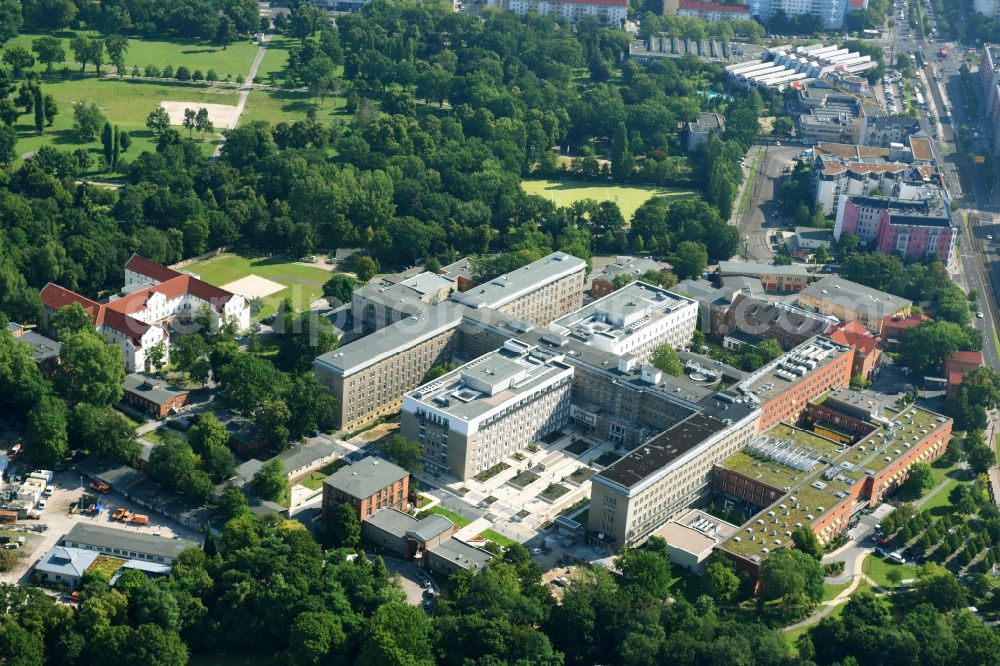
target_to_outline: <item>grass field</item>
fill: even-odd
[[[455,512],[439,506],[435,506],[421,513],[431,513],[441,515],[449,519],[456,525],[460,527],[463,527],[471,523],[472,521]],[[484,533],[485,538],[492,538],[488,535]]]
[[[318,101],[305,92],[254,89],[248,96],[247,103],[239,124],[244,125],[253,121],[265,121],[273,125],[282,121],[292,122],[306,119],[308,110]],[[349,118],[344,109],[346,98],[328,98],[318,104],[316,118],[320,123],[326,125],[333,117]]]
[[[155,151],[155,139],[145,125],[146,116],[164,100],[200,103],[237,104],[236,89],[211,89],[181,85],[151,83],[135,79],[123,79],[74,78],[52,82],[42,82],[42,92],[55,96],[59,111],[52,125],[41,136],[35,133],[32,114],[23,114],[15,125],[19,137],[17,147],[18,155],[37,150],[44,145],[51,145],[61,150],[85,149],[91,154],[94,164],[89,173],[97,173],[97,159],[101,154],[101,140],[84,143],[79,141],[73,131],[73,108],[78,103],[95,103],[107,119],[130,133],[132,144],[123,157],[130,162],[143,151]],[[214,147],[210,135],[202,143],[206,156],[211,154]]]
[[[880,558],[873,555],[866,558],[863,567],[863,571],[878,584],[883,587],[889,589],[895,587],[888,579],[888,571],[895,570],[899,571],[902,580],[913,579],[916,575],[916,567],[910,564],[901,565],[893,562],[885,558]]]
[[[510,547],[516,544],[517,542],[493,530],[489,529],[481,533],[480,536],[491,541],[504,548]]]
[[[256,81],[260,83],[276,83],[271,77],[276,74],[281,75],[287,66],[290,48],[298,43],[298,39],[276,35],[268,42],[264,57],[258,70]]]
[[[641,186],[599,185],[590,182],[567,180],[524,180],[521,187],[526,193],[543,196],[560,206],[568,206],[577,201],[588,199],[599,201],[616,201],[626,221],[630,220],[636,209],[653,196],[661,196],[680,199],[699,196],[694,191],[675,188]]]
[[[286,259],[270,258],[247,258],[234,254],[227,253],[190,264],[184,269],[200,276],[204,281],[217,286],[222,286],[248,275],[254,274],[285,285],[285,289],[263,299],[264,305],[257,317],[262,319],[275,311],[278,304],[285,298],[290,298],[296,310],[308,310],[311,303],[322,297],[322,286],[330,277],[332,273],[319,268],[297,264]]]
[[[141,40],[131,37],[125,59],[126,69],[129,74],[135,65],[142,70],[148,65],[154,65],[161,69],[170,64],[175,69],[179,66],[185,66],[192,71],[199,68],[203,73],[213,68],[222,80],[228,74],[234,78],[239,75],[246,76],[258,48],[248,40],[242,40],[231,44],[225,49],[214,43],[189,40]],[[62,41],[67,60],[54,66],[54,72],[66,67],[72,71],[79,71],[79,64],[73,61],[73,54],[68,44],[74,35],[73,31],[60,31],[47,36],[54,36]],[[32,41],[44,35],[28,33],[19,35],[5,43],[4,48],[20,46],[30,51]],[[45,72],[46,66],[37,62],[34,69]],[[88,65],[88,71],[93,71],[93,65]],[[83,31],[78,34],[90,35]]]
[[[347,464],[346,460],[340,459],[331,462],[318,470],[314,471],[304,478],[299,480],[298,483],[312,490],[316,490],[321,487],[324,479],[335,472],[339,469]]]

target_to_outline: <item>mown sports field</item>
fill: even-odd
[[[255,318],[260,319],[273,313],[281,301],[286,298],[291,299],[294,308],[301,311],[308,310],[311,303],[323,297],[322,286],[333,274],[329,271],[280,258],[249,258],[230,253],[224,253],[215,257],[195,262],[184,267],[185,271],[196,274],[203,280],[211,284],[221,287],[250,276],[257,276],[283,285],[284,289],[262,297],[263,307]]]
[[[654,196],[661,196],[680,199],[700,196],[695,191],[677,188],[645,186],[600,185],[592,182],[568,180],[526,180],[521,183],[523,191],[529,194],[540,195],[552,201],[559,206],[568,206],[577,201],[591,199],[598,201],[613,201],[617,203],[626,221],[630,221],[633,214],[643,203]]]

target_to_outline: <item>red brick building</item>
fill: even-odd
[[[854,353],[852,365],[852,376],[857,376],[865,380],[869,380],[876,369],[882,353],[880,338],[869,331],[859,323],[855,321],[837,323],[834,330],[826,335],[831,339],[851,347]]]
[[[834,388],[846,388],[850,383],[853,358],[853,351],[849,346],[835,342],[826,337],[818,336],[797,347],[760,369],[739,385],[739,392],[751,397],[759,403],[762,413],[759,420],[759,431],[764,431],[781,422],[795,424],[804,412],[809,401]]]
[[[899,317],[887,316],[883,319],[881,336],[883,345],[886,349],[891,351],[896,349],[903,335],[909,330],[927,322],[932,321],[930,317],[921,313],[917,313],[904,317]]]
[[[325,519],[336,506],[342,503],[348,503],[356,510],[359,522],[383,508],[391,508],[404,512],[409,511],[409,472],[389,462],[373,457],[367,457],[356,463],[342,468],[324,480],[323,487],[322,515]]]
[[[943,365],[943,374],[947,381],[947,394],[950,395],[959,387],[965,374],[983,365],[983,357],[982,352],[976,351],[959,351],[951,354],[945,361]]]
[[[148,413],[158,418],[163,418],[172,413],[176,413],[188,405],[189,395],[187,390],[161,379],[138,373],[133,373],[126,376],[123,386],[124,392],[123,399],[125,403],[130,405],[140,411]]]

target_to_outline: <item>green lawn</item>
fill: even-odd
[[[922,510],[930,510],[932,515],[939,516],[950,511],[953,508],[950,500],[950,493],[960,482],[956,480],[951,480],[924,504],[919,508]]]
[[[271,76],[275,74],[282,75],[288,63],[290,48],[298,43],[298,39],[275,35],[267,45],[264,57],[258,70],[256,81],[260,83],[273,83]],[[283,76],[279,77],[283,80]]]
[[[491,541],[504,548],[507,548],[516,544],[517,542],[493,530],[488,529],[478,535]]]
[[[883,587],[891,590],[894,586],[889,580],[887,576],[888,572],[892,570],[898,570],[901,575],[901,580],[913,579],[916,575],[916,566],[909,564],[899,565],[885,558],[877,557],[873,555],[866,558],[863,567],[863,571],[878,584]]]
[[[824,583],[824,590],[823,601],[827,601],[833,599],[850,585],[852,581],[848,580],[848,581],[838,585]]]
[[[263,299],[264,305],[257,318],[263,318],[274,312],[281,299],[290,298],[296,310],[308,310],[310,303],[322,297],[322,286],[330,277],[332,273],[319,268],[298,264],[285,259],[273,258],[249,258],[227,253],[188,265],[185,270],[198,275],[208,283],[218,286],[222,286],[241,278],[253,274],[283,284],[286,288]]]
[[[567,180],[524,180],[521,184],[525,193],[543,196],[560,206],[568,206],[578,200],[591,199],[599,201],[616,201],[626,221],[630,220],[636,209],[653,196],[663,196],[673,198],[687,198],[699,196],[694,191],[675,188],[640,186],[601,185],[590,182]]]
[[[298,483],[312,490],[316,490],[322,487],[324,479],[335,472],[339,469],[347,464],[346,460],[338,459],[331,462],[319,469],[311,473],[306,477],[298,481]]]
[[[142,70],[148,65],[154,65],[161,69],[170,64],[174,68],[185,66],[192,71],[199,69],[205,72],[213,68],[222,80],[228,74],[234,77],[247,75],[258,48],[248,40],[237,41],[225,48],[209,42],[189,40],[147,40],[134,38],[129,38],[129,47],[125,57],[126,70],[130,73],[135,65]],[[62,41],[67,60],[54,66],[55,72],[65,67],[75,72],[79,70],[79,64],[73,61],[73,54],[68,44],[74,35],[73,31],[62,31],[50,34]],[[19,46],[31,50],[31,41],[43,35],[28,33],[19,35],[5,43],[4,49]],[[35,69],[42,72],[46,69],[45,65],[36,62]],[[93,71],[93,66],[88,64],[88,71]]]
[[[100,140],[84,143],[80,142],[73,131],[73,107],[79,103],[95,103],[108,120],[129,132],[133,144],[123,156],[128,161],[134,160],[142,151],[155,151],[155,139],[145,125],[146,116],[164,100],[200,103],[236,104],[237,96],[235,89],[197,87],[193,86],[151,83],[136,79],[100,79],[91,77],[86,79],[74,78],[42,83],[43,92],[55,96],[59,111],[52,127],[46,128],[44,134],[36,135],[31,114],[22,115],[15,125],[19,136],[17,151],[22,154],[50,144],[62,150],[86,149],[91,154],[94,164],[90,171],[91,175],[97,173],[96,160],[101,154]],[[210,136],[201,143],[206,156],[210,155],[214,147]]]
[[[241,126],[253,121],[265,121],[273,125],[282,121],[292,122],[305,119],[310,108],[317,104],[317,119],[321,124],[326,124],[335,117],[348,118],[345,110],[346,98],[327,98],[321,102],[304,92],[255,89],[249,94],[246,107],[240,121]]]
[[[449,519],[456,525],[460,527],[463,527],[471,523],[472,521],[455,512],[439,506],[435,506],[421,513],[431,513],[441,515]],[[485,538],[492,538],[485,533],[484,533]]]

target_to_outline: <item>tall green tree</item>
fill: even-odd
[[[408,439],[400,435],[393,435],[380,443],[380,447],[394,463],[413,473],[419,473],[423,470],[422,460],[425,452],[423,445],[419,442]]]
[[[41,398],[27,414],[26,440],[27,447],[33,459],[41,465],[51,468],[58,461],[64,458],[68,450],[68,434],[65,402],[54,396],[46,395]]]
[[[61,40],[57,38],[49,36],[44,36],[32,40],[32,49],[40,62],[45,64],[48,74],[52,73],[54,64],[64,62],[66,55]]]
[[[275,458],[264,464],[254,475],[250,484],[251,489],[262,498],[273,501],[277,501],[288,491],[288,480],[281,462]]]
[[[629,146],[628,135],[625,124],[626,123],[620,122],[617,127],[613,138],[611,154],[611,168],[612,176],[618,180],[623,180],[628,178],[634,170],[635,164],[635,160]]]
[[[673,376],[678,377],[683,373],[684,367],[676,350],[669,344],[659,346],[655,349],[650,357],[650,363],[659,370]]]
[[[72,333],[63,339],[59,365],[55,375],[55,385],[60,394],[72,405],[84,402],[98,406],[109,406],[122,399],[125,375],[122,353],[118,346],[106,342],[95,332]]]
[[[46,123],[44,98],[40,86],[35,86],[33,94],[34,103],[33,101],[34,122],[36,133],[40,135],[44,132],[45,122]]]

